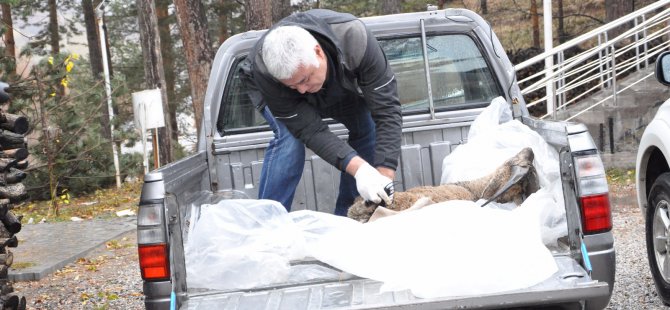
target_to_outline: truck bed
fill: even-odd
[[[373,280],[356,278],[345,280],[335,280],[318,283],[268,287],[255,290],[241,291],[205,291],[189,293],[189,300],[183,305],[183,309],[285,309],[289,310],[306,309],[415,309],[419,306],[423,309],[444,309],[448,308],[469,309],[487,309],[517,307],[537,305],[539,301],[547,306],[560,303],[571,302],[577,299],[601,297],[608,294],[608,284],[592,280],[583,268],[569,257],[561,255],[554,257],[560,270],[544,282],[526,289],[482,296],[464,296],[444,298],[420,299],[414,296],[409,291],[379,292],[382,283]]]

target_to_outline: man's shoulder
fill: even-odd
[[[326,9],[313,9],[300,13],[292,14],[298,16],[301,14],[306,14],[330,24],[337,23],[341,23],[348,22],[354,20],[358,20],[358,18],[353,15],[349,13],[344,13],[330,10]],[[291,16],[287,17],[290,18]]]
[[[359,20],[357,19],[349,22],[333,24],[331,26],[332,31],[337,39],[339,47],[343,55],[342,55],[346,65],[350,69],[357,68],[364,56],[367,48],[368,40],[368,32],[364,24]]]

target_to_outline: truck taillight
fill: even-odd
[[[169,279],[170,275],[169,264],[169,252],[166,240],[165,217],[165,212],[163,204],[146,204],[139,206],[137,222],[138,221],[137,231],[138,237],[138,249],[141,273],[143,279],[152,281]]]
[[[574,157],[575,167],[577,178],[579,199],[581,204],[581,214],[584,234],[591,234],[609,231],[612,229],[612,224],[611,209],[608,194],[608,187],[603,164],[600,158],[597,154],[591,154],[587,155]]]
[[[142,278],[146,280],[164,280],[169,279],[170,275],[168,256],[168,250],[167,246],[164,242],[163,244],[145,245],[139,245],[138,249],[140,266]]]
[[[590,234],[608,231],[612,229],[612,220],[609,200],[607,194],[593,196],[581,197],[582,211],[582,215],[584,227],[584,234]]]

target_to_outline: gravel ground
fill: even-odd
[[[88,254],[86,258],[79,259],[76,263],[71,264],[39,281],[15,283],[15,290],[21,295],[27,296],[28,309],[143,309],[142,285],[137,261],[136,234],[132,232]],[[662,304],[657,296],[646,257],[646,248],[644,240],[644,222],[636,202],[634,185],[615,185],[610,185],[610,193],[612,202],[617,263],[616,278],[613,297],[607,309],[670,309]]]
[[[622,185],[610,185],[610,195],[613,211],[613,220],[617,266],[615,279],[614,290],[608,309],[670,309],[670,307],[664,306],[657,295],[647,260],[645,238],[644,219],[637,203],[634,184]]]
[[[144,309],[144,298],[142,292],[142,282],[139,270],[136,240],[136,232],[132,231],[119,238],[106,243],[106,245],[92,251],[84,258],[80,258],[75,262],[38,281],[26,282],[16,282],[14,286],[17,293],[26,297],[28,309]]]

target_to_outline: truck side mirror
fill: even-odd
[[[8,87],[9,89],[9,84],[8,84],[4,82],[0,82],[0,105],[9,101],[11,97],[7,91],[6,90]]]
[[[656,60],[656,66],[655,75],[657,80],[661,83],[667,86],[670,86],[670,51],[665,51],[658,56]]]

